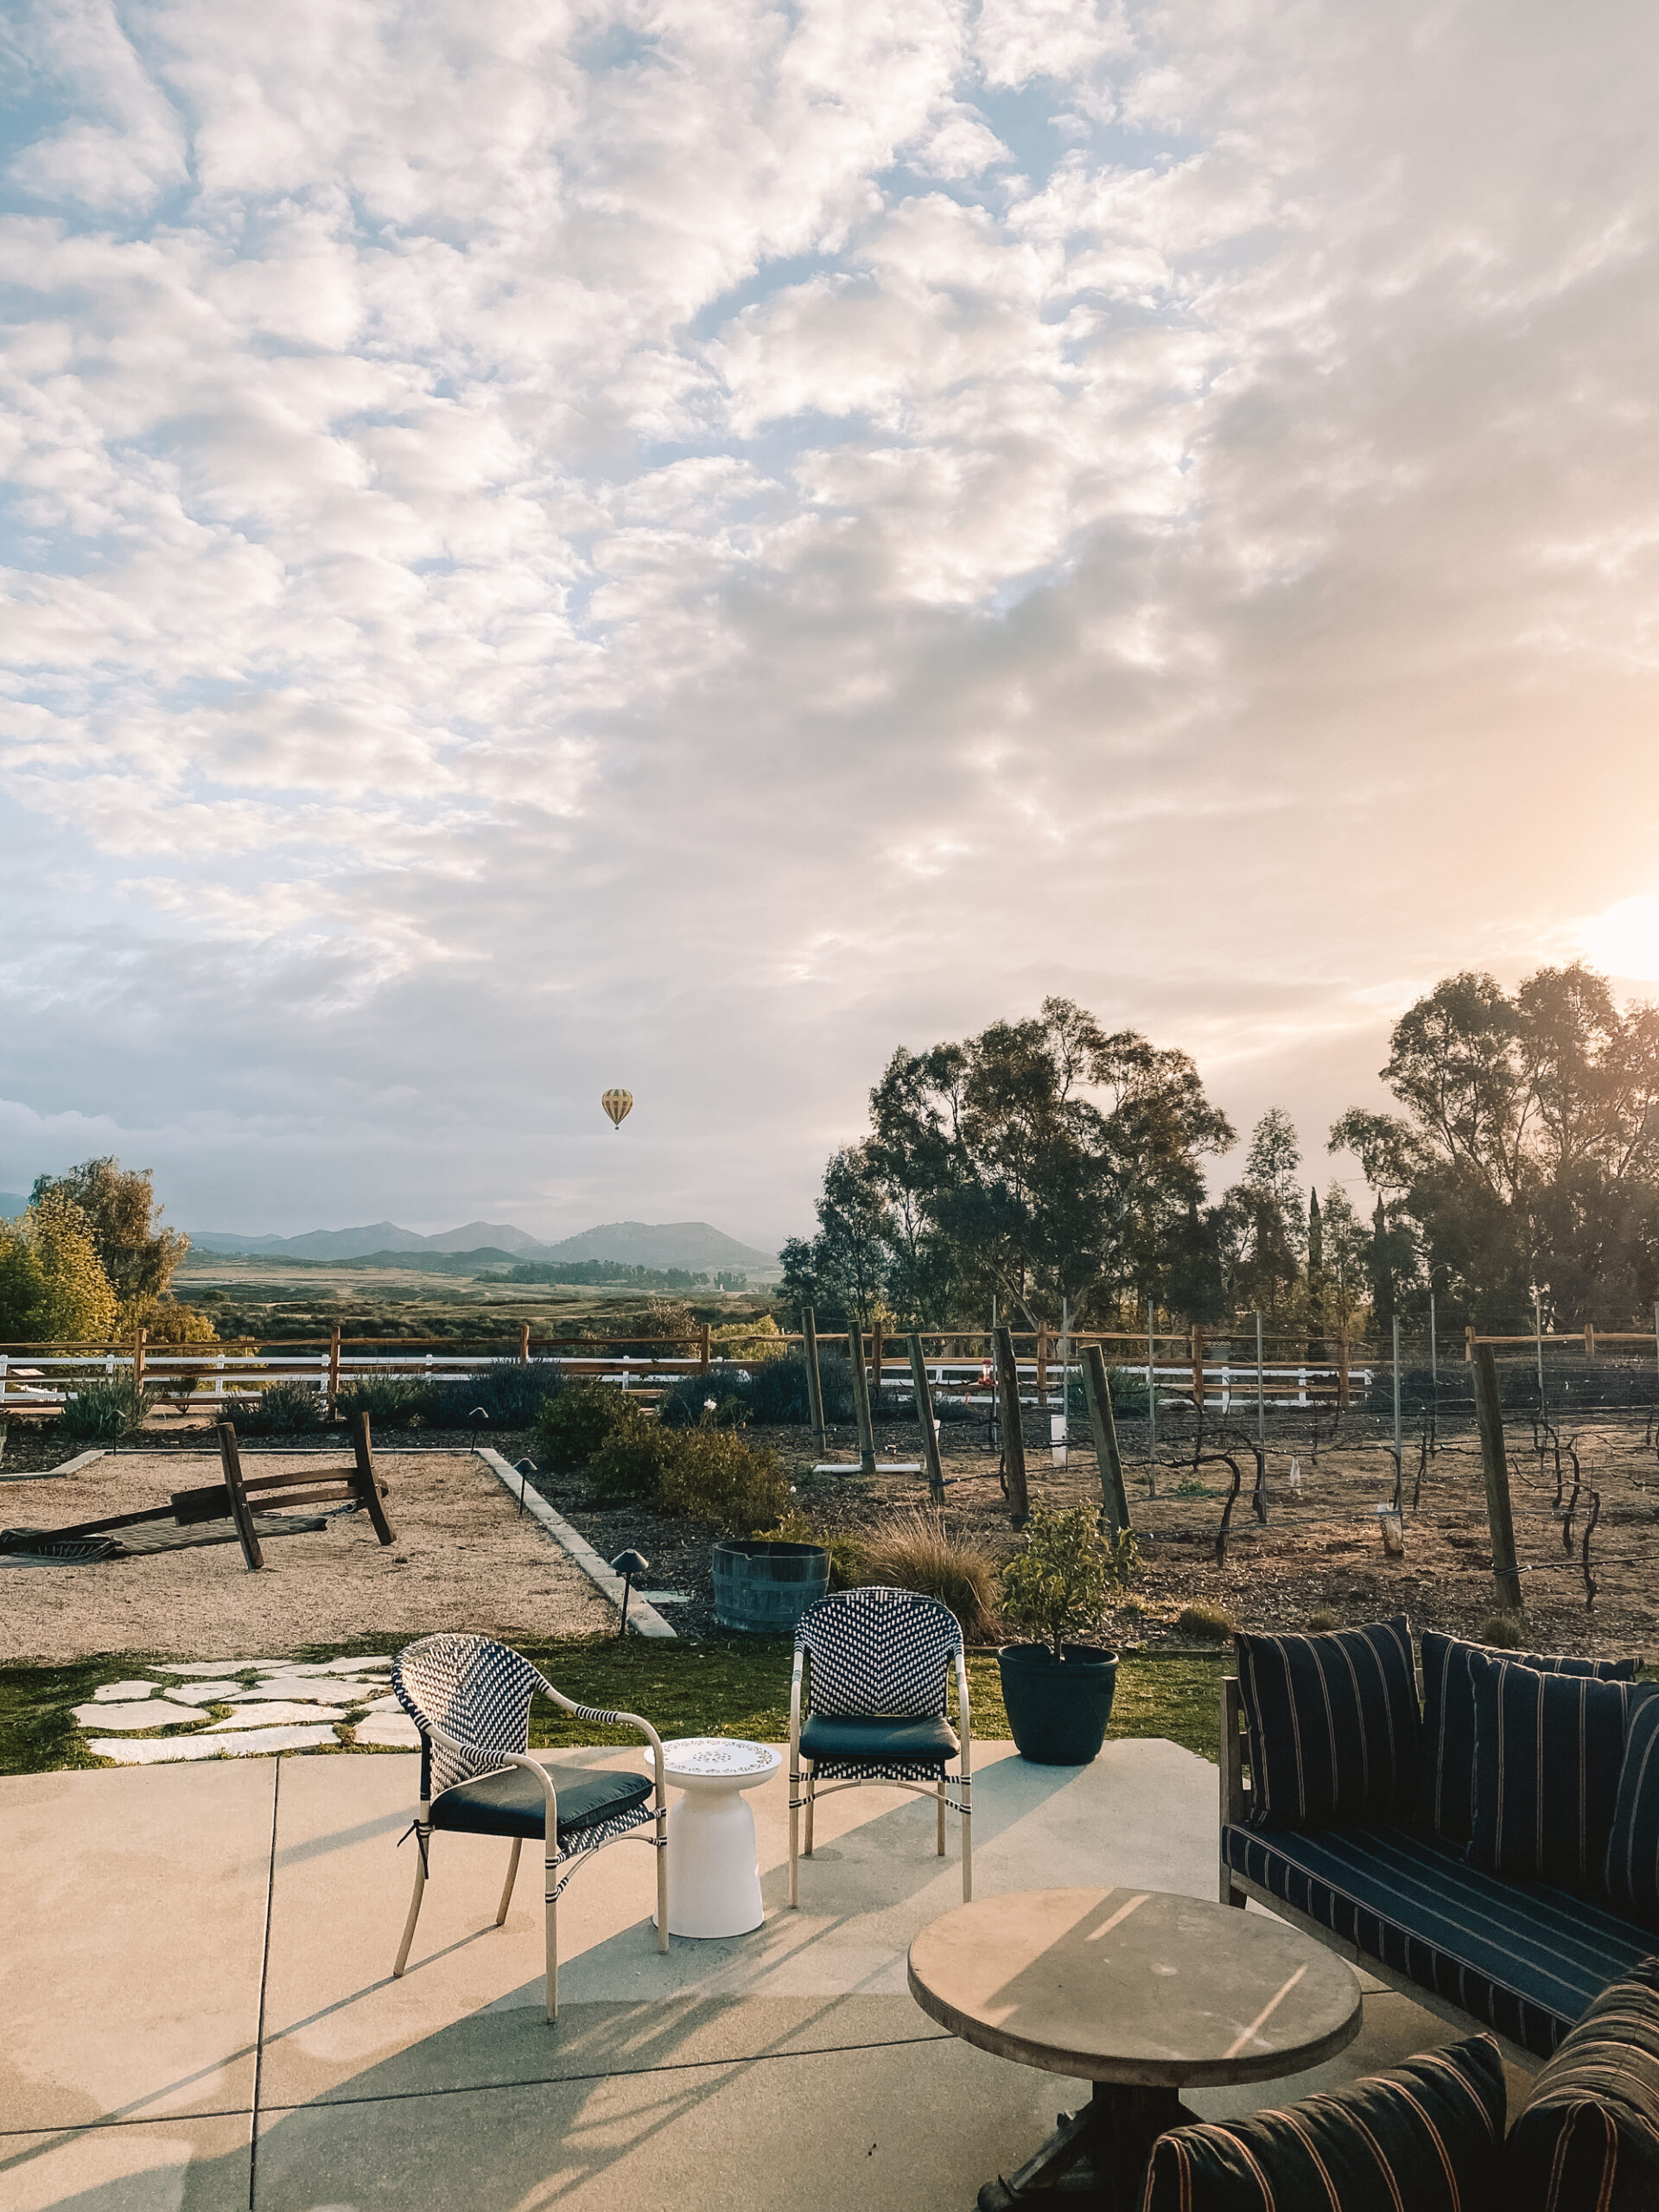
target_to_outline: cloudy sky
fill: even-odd
[[[825,1152],[854,1134],[886,1056],[1032,1009],[1051,990],[1190,1052],[1236,1122],[1282,1101],[1318,1152],[1334,1112],[1373,1096],[1391,1015],[1443,972],[1591,954],[1640,992],[1659,971],[1655,719],[1659,584],[1656,53],[1651,12],[1630,2],[1276,0],[45,0],[5,18],[3,721],[0,728],[0,1190],[98,1150],[151,1166],[185,1226],[287,1230],[387,1217],[427,1229],[481,1215],[557,1236],[606,1218],[703,1217],[759,1241],[804,1229]],[[609,1083],[639,1102],[620,1137],[597,1108]]]

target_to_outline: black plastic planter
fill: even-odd
[[[1065,1662],[1056,1662],[1046,1644],[1021,1643],[1001,1648],[998,1655],[1001,1689],[1013,1736],[1020,1756],[1034,1764],[1073,1766],[1090,1763],[1101,1751],[1111,1713],[1119,1654],[1084,1645],[1065,1645]]]

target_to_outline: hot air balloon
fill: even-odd
[[[632,1109],[633,1100],[631,1093],[623,1089],[610,1089],[602,1095],[601,1106],[618,1131],[623,1120]]]

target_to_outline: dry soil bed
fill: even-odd
[[[383,1549],[362,1515],[340,1517],[323,1531],[266,1541],[264,1570],[250,1573],[235,1541],[107,1562],[35,1565],[0,1557],[0,1663],[60,1662],[106,1652],[140,1651],[188,1658],[285,1655],[301,1646],[384,1637],[389,1643],[448,1627],[538,1640],[607,1630],[615,1624],[612,1607],[531,1516],[519,1516],[513,1502],[480,1461],[465,1452],[402,1452],[379,1449],[376,1460],[391,1491],[386,1506],[397,1541]],[[218,1456],[168,1451],[105,1456],[67,1478],[0,1484],[0,1517],[9,1525],[52,1527],[165,1503],[173,1491],[213,1481]],[[316,1467],[320,1455],[243,1448],[247,1472]]]

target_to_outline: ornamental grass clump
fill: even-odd
[[[1125,1529],[1115,1539],[1101,1534],[1095,1515],[1084,1505],[1065,1510],[1034,1507],[1026,1528],[1024,1547],[1001,1570],[1001,1611],[1007,1622],[1033,1643],[1045,1645],[1053,1662],[1065,1663],[1067,1644],[1080,1645],[1099,1632],[1108,1605],[1139,1566],[1134,1532]]]
[[[130,1380],[92,1382],[79,1385],[67,1401],[58,1418],[55,1434],[67,1440],[113,1444],[137,1434],[159,1394],[146,1387],[137,1387]]]
[[[289,1382],[270,1384],[259,1397],[227,1400],[219,1418],[232,1423],[240,1437],[312,1433],[322,1428],[325,1414],[324,1400],[317,1391],[303,1384]]]
[[[909,1590],[936,1599],[954,1615],[969,1643],[987,1641],[998,1621],[998,1575],[995,1557],[982,1542],[947,1529],[941,1515],[914,1509],[873,1531],[867,1541],[860,1580]]]

